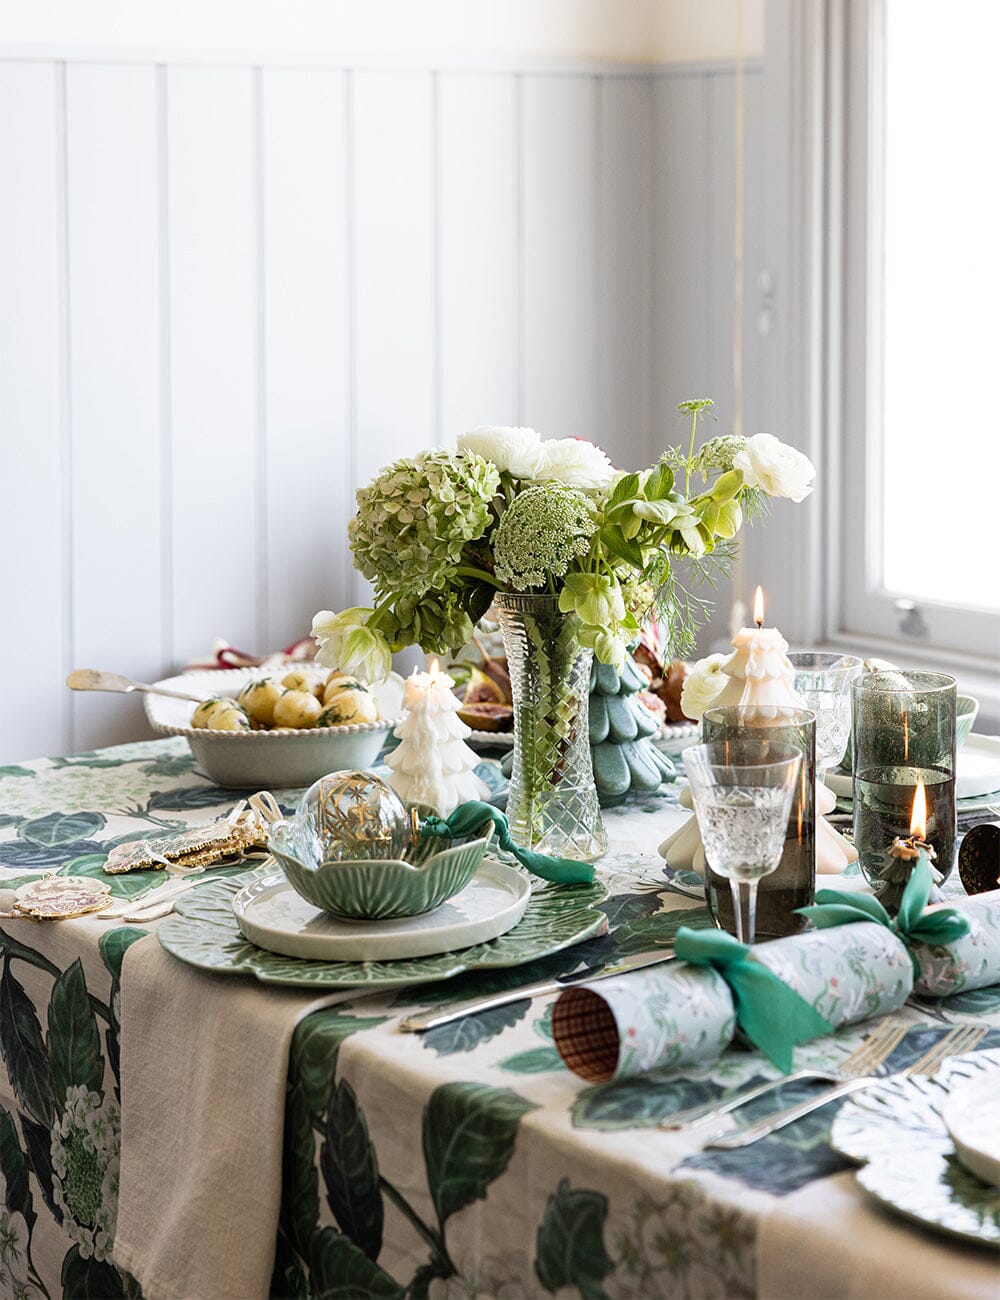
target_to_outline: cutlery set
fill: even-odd
[[[888,1076],[875,1074],[904,1039],[910,1027],[888,1020],[877,1027],[856,1050],[831,1070],[805,1069],[742,1090],[725,1099],[682,1110],[659,1125],[664,1130],[687,1133],[712,1124],[741,1107],[791,1083],[815,1079],[835,1085],[795,1105],[735,1131],[713,1130],[702,1145],[707,1148],[732,1150],[749,1146],[836,1100],[892,1078],[934,1074],[947,1059],[974,1050],[989,1031],[985,1026],[955,1025],[909,1066]],[[597,971],[583,969],[491,995],[459,1001],[444,1008],[406,1017],[398,1026],[402,1031],[419,1033],[514,1002],[559,992],[577,982],[589,983],[673,960],[674,952],[666,950],[625,958]]]

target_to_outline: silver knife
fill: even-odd
[[[405,1032],[423,1032],[458,1019],[521,1000],[533,998],[561,990],[571,984],[595,981],[675,959],[673,951],[665,949],[627,957],[596,971],[582,970],[491,995],[476,997],[452,1004],[448,1007],[408,1017],[401,1021],[399,1028]]]

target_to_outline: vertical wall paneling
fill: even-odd
[[[443,442],[447,446],[463,431],[480,424],[512,425],[518,422],[516,379],[517,335],[517,239],[515,202],[517,167],[513,127],[515,120],[515,91],[512,78],[470,74],[440,74],[438,108],[439,203],[438,274],[440,313],[440,405]]]
[[[66,71],[69,364],[72,445],[73,591],[74,657],[78,664],[117,669],[144,681],[163,675],[161,578],[158,281],[155,71],[151,67],[75,64]],[[112,701],[103,696],[74,695],[74,743],[79,749],[133,736],[143,712],[139,699]]]
[[[648,81],[632,78],[606,78],[601,85],[601,277],[598,310],[603,385],[598,440],[617,464],[631,469],[647,464],[660,448],[651,446],[649,400],[651,277],[650,270],[651,88]]]
[[[252,75],[247,68],[172,66],[167,73],[167,135],[172,445],[174,655],[178,661],[206,653],[215,635],[251,649],[262,639],[257,592],[267,589],[266,540],[257,524],[257,429],[257,287]]]
[[[703,297],[708,313],[708,393],[716,404],[711,413],[715,423],[705,427],[720,432],[730,432],[732,428],[733,400],[733,327],[735,284],[734,226],[735,210],[735,75],[715,74],[708,80],[708,137],[712,142],[712,164],[708,179],[707,204],[703,215],[712,256],[698,269],[703,278]]]
[[[432,443],[435,432],[435,326],[432,219],[434,206],[432,80],[430,72],[361,72],[353,74],[353,109],[357,447],[355,469],[357,485],[365,483],[382,465]]]
[[[707,262],[715,250],[710,246],[708,212],[712,147],[708,132],[708,78],[699,76],[660,76],[654,80],[654,168],[653,183],[654,247],[653,260],[655,280],[651,364],[653,426],[665,444],[676,442],[680,431],[676,405],[686,399],[710,395],[710,340],[712,331],[706,304],[705,278]]]
[[[348,289],[344,74],[328,70],[264,70],[262,77],[262,151],[263,234],[265,484],[267,496],[268,542],[266,647],[276,649],[307,633],[317,609],[343,607],[352,598],[344,583],[350,452],[348,376],[350,357]]]
[[[675,405],[689,396],[714,395],[722,433],[731,415],[733,76],[730,70],[570,71],[401,71],[170,63],[67,63],[0,61],[0,450],[7,493],[0,516],[0,565],[9,625],[0,664],[19,684],[0,720],[0,763],[47,752],[149,734],[128,701],[75,701],[61,685],[68,668],[88,662],[145,677],[206,653],[215,635],[250,648],[273,649],[303,634],[314,610],[367,599],[366,585],[351,568],[345,533],[356,487],[389,461],[480,423],[531,423],[546,435],[593,437],[621,464],[640,464],[684,434]],[[759,334],[759,274],[785,227],[767,222],[763,103],[767,78],[747,71],[745,414],[748,433],[765,428],[791,440],[776,354],[787,346],[779,312],[772,336]],[[747,576],[772,573],[793,509],[779,502],[767,527],[747,537]]]
[[[69,586],[67,533],[70,518],[63,494],[60,352],[64,321],[59,284],[61,183],[57,167],[57,135],[63,129],[57,110],[58,71],[53,65],[29,63],[0,65],[0,443],[4,505],[0,511],[0,580],[3,592],[3,679],[17,685],[6,692],[0,722],[0,763],[64,750],[71,741],[68,727],[69,693],[62,685],[71,654],[67,639]]]
[[[599,276],[597,125],[597,99],[595,78],[579,76],[524,75],[522,87],[521,146],[523,157],[523,239],[522,284],[524,323],[524,421],[549,437],[575,436],[596,439],[600,433],[599,330],[596,317]]]

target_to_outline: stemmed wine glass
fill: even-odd
[[[816,713],[816,781],[821,785],[829,768],[840,763],[844,756],[851,732],[851,689],[853,681],[861,675],[863,664],[861,659],[853,656],[816,652],[793,652],[788,657],[795,671],[794,688],[807,707]]]
[[[785,841],[791,805],[802,760],[801,751],[790,745],[765,743],[754,746],[739,744],[735,757],[743,761],[732,763],[734,744],[723,741],[691,746],[683,752],[683,760],[691,791],[708,865],[720,876],[730,879],[738,941],[753,944],[755,935],[757,885],[760,878],[773,872],[779,864]],[[744,928],[740,888],[741,881],[748,885],[748,920]]]

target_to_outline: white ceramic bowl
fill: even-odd
[[[148,721],[158,734],[185,736],[201,771],[214,782],[235,789],[279,789],[306,786],[332,771],[371,766],[390,731],[399,723],[402,713],[403,679],[394,672],[386,682],[373,688],[383,720],[373,723],[302,729],[279,728],[246,732],[228,732],[194,728],[189,725],[194,703],[156,695],[144,696]],[[294,664],[285,669],[256,668],[193,672],[161,680],[156,685],[187,692],[201,698],[236,697],[245,684],[264,675],[278,681],[290,671],[302,671],[322,681],[330,670],[307,664]]]

